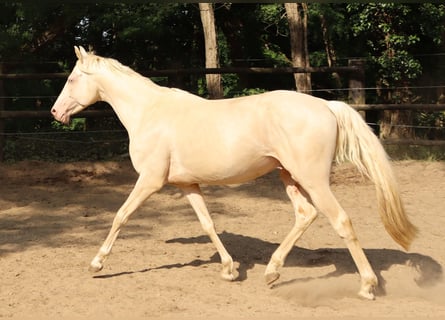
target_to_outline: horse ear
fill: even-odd
[[[88,56],[88,54],[85,49],[81,46],[77,47],[78,46],[74,46],[75,53],[77,57],[80,61],[81,62],[84,60],[82,59]]]
[[[82,56],[84,57],[88,56],[88,54],[86,50],[81,46],[79,46],[79,49]]]
[[[82,62],[82,57],[79,47],[75,46],[74,45],[74,50],[76,55],[78,59]]]

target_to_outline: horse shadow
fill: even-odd
[[[387,271],[393,265],[406,265],[415,269],[419,275],[414,280],[419,287],[429,287],[442,280],[443,272],[442,265],[429,256],[416,253],[407,253],[399,250],[389,249],[364,249],[365,253],[369,260],[379,280],[379,285],[376,289],[376,295],[386,295],[386,282],[382,275],[382,271]],[[284,267],[299,267],[303,268],[320,267],[333,265],[335,270],[318,278],[326,278],[339,277],[343,275],[356,273],[357,269],[348,250],[343,248],[331,248],[307,249],[295,246],[287,257]],[[232,256],[239,264],[237,281],[245,281],[248,277],[248,271],[258,264],[266,265],[279,244],[266,241],[257,238],[226,232],[222,232],[220,237],[226,248]],[[195,259],[187,263],[170,264],[136,271],[131,271],[97,276],[94,278],[107,278],[137,273],[143,273],[158,269],[170,269],[188,267],[197,267],[214,263],[220,263],[219,254],[215,253],[208,259]],[[205,244],[210,242],[209,238],[205,235],[196,237],[168,239],[165,243],[178,243],[186,245],[193,244]],[[305,282],[313,278],[297,278],[279,282],[272,287],[281,287],[297,282]]]

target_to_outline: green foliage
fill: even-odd
[[[350,25],[347,21],[348,17],[346,13],[346,4],[324,3],[311,3],[309,6],[309,15],[308,28],[310,32],[308,42],[309,50],[311,61],[311,66],[326,66],[327,62],[326,51],[322,29],[321,21],[324,19],[327,25],[326,35],[333,43],[338,57],[347,56],[353,56],[356,54],[351,54],[355,46],[350,46]]]
[[[347,6],[351,24],[351,30],[354,36],[360,38],[359,43],[366,45],[360,49],[368,54],[369,60],[377,72],[373,75],[383,86],[392,86],[406,80],[418,78],[422,72],[421,62],[415,57],[416,49],[425,50],[424,43],[434,43],[439,44],[444,31],[443,19],[445,15],[445,5],[422,4],[378,3],[370,3],[364,4],[354,3]]]
[[[71,120],[71,122],[67,125],[65,125],[57,121],[52,121],[51,125],[55,130],[60,131],[85,131],[86,129],[86,119],[84,118],[75,118]]]
[[[264,30],[268,32],[263,34],[267,40],[267,34],[273,35],[273,34],[287,37],[289,35],[289,31],[286,19],[284,6],[281,4],[265,4],[258,7],[257,14],[258,21],[264,26]]]
[[[417,133],[417,137],[418,136],[425,139],[440,139],[445,140],[445,111],[440,112],[419,112],[416,120],[415,125],[422,128],[421,133]]]
[[[290,65],[290,62],[288,57],[282,52],[280,47],[277,45],[271,43],[266,46],[264,46],[263,51],[262,53],[265,59],[270,61],[270,64],[274,67],[285,67]]]
[[[74,62],[73,45],[81,45],[95,50],[98,54],[115,58],[141,72],[148,70],[203,67],[205,54],[198,4],[161,2],[155,3],[89,3],[23,2],[0,2],[0,57],[5,73],[38,73],[70,71]],[[436,85],[442,83],[445,70],[445,58],[439,55],[432,60],[431,55],[445,52],[445,5],[436,3],[309,3],[308,40],[311,66],[327,66],[326,41],[330,41],[335,54],[337,65],[347,65],[347,57],[367,57],[366,86],[389,88],[419,84],[426,79]],[[290,54],[289,32],[283,3],[217,3],[215,9],[220,61],[221,66],[252,67],[281,67],[290,65]],[[9,98],[5,100],[6,109],[17,110],[48,110],[65,81],[52,79],[43,81],[27,80],[5,80],[2,87]],[[225,97],[253,94],[268,90],[294,88],[294,80],[291,75],[282,76],[268,75],[224,74],[222,78]],[[7,130],[11,132],[29,132],[41,130],[52,130],[60,133],[83,132],[86,127],[117,128],[116,123],[111,121],[100,122],[75,119],[69,127],[47,120],[27,120],[7,121]],[[205,77],[201,75],[178,75],[178,77],[152,79],[162,85],[176,86],[206,97]],[[444,113],[419,113],[415,124],[443,126]],[[313,88],[334,88],[340,83],[329,74],[313,74]],[[19,146],[20,140],[9,140],[8,148],[17,154],[24,151]],[[392,102],[405,101],[406,97],[394,92],[387,101]],[[438,137],[438,132],[424,132],[425,137]],[[415,98],[426,102],[437,101],[432,98]],[[27,150],[36,150],[43,145],[33,148],[30,143]],[[409,100],[417,94],[410,93]],[[36,97],[24,99],[24,95]],[[369,101],[378,99],[370,96]],[[341,98],[340,94],[331,98]]]

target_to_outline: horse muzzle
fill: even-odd
[[[71,103],[59,109],[56,105],[51,108],[51,113],[56,120],[66,125],[69,124],[71,116],[81,111],[86,107],[72,100]]]

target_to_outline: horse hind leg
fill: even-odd
[[[270,285],[279,278],[278,268],[283,266],[286,258],[296,242],[315,219],[317,215],[317,211],[314,207],[302,193],[302,191],[291,177],[288,171],[283,169],[280,173],[280,177],[286,189],[286,191],[292,203],[295,214],[295,224],[290,232],[273,254],[266,268],[265,275],[266,283]]]
[[[331,224],[338,234],[345,242],[352,257],[356,265],[361,278],[361,288],[359,292],[359,295],[367,299],[373,300],[375,298],[374,291],[378,283],[377,278],[363,250],[360,245],[352,225],[351,221],[334,196],[330,188],[328,183],[321,183],[315,184],[313,183],[304,188],[309,194],[314,204],[320,212],[324,213],[328,218]]]

